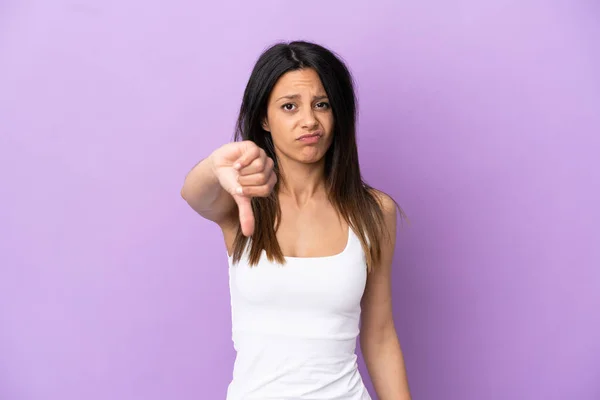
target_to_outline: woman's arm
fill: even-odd
[[[411,399],[402,352],[394,324],[392,312],[391,283],[391,266],[394,252],[396,232],[396,206],[393,200],[388,196],[380,192],[378,194],[383,205],[386,229],[389,234],[382,242],[382,256],[380,265],[376,266],[368,276],[367,284],[362,301],[362,319],[360,340],[361,348],[373,385],[380,400],[407,400]]]
[[[236,215],[236,204],[231,194],[224,190],[217,177],[213,160],[211,155],[200,162],[187,174],[181,191],[181,195],[186,202],[199,214],[203,217],[216,223],[221,226],[229,224],[234,224]]]

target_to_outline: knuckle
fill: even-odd
[[[257,157],[258,155],[258,149],[255,147],[251,147],[247,150],[246,155],[250,160]]]

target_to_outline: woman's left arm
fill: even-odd
[[[380,264],[376,266],[368,276],[366,288],[362,300],[362,319],[360,339],[361,348],[367,368],[377,394],[380,400],[411,400],[402,350],[396,332],[392,311],[391,286],[391,266],[394,252],[396,233],[396,208],[394,200],[379,191],[378,195],[383,206],[388,237],[382,239],[382,255]]]

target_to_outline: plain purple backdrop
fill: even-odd
[[[393,281],[395,317],[415,400],[600,400],[600,5],[593,1],[285,1],[232,2],[109,0],[2,1],[0,9],[0,400],[106,400],[223,399],[231,374],[233,358],[225,250],[219,228],[195,215],[178,195],[185,175],[194,164],[230,139],[244,86],[259,52],[277,40],[305,39],[317,41],[337,51],[348,63],[356,79],[360,105],[359,142],[362,169],[369,183],[393,195],[412,221],[399,229]]]

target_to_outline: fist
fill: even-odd
[[[273,160],[266,155],[265,151],[251,141],[229,143],[216,150],[210,157],[214,173],[223,189],[231,194],[238,207],[242,233],[246,236],[253,235],[255,221],[251,205],[251,197],[266,197],[270,195],[277,181],[273,168],[274,164]]]

